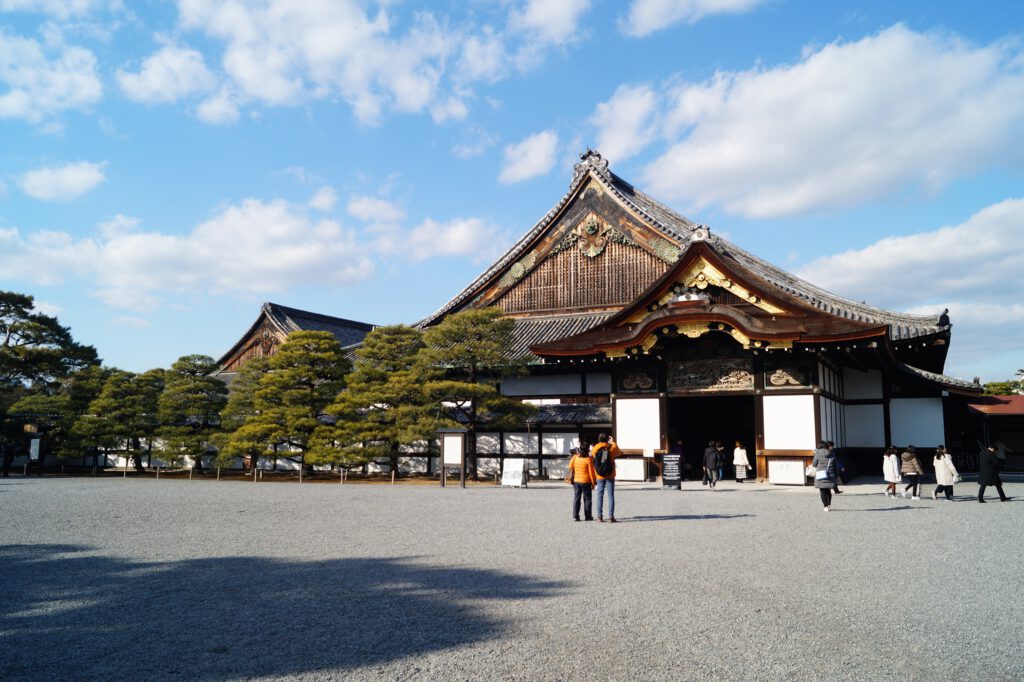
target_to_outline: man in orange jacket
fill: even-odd
[[[615,500],[614,493],[616,472],[615,467],[615,460],[622,454],[612,437],[602,433],[598,438],[598,442],[590,449],[597,481],[596,486],[598,522],[604,522],[603,512],[604,492],[608,493],[608,514],[610,522],[615,523]]]

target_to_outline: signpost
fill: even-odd
[[[668,488],[681,489],[681,473],[680,469],[681,457],[681,453],[665,453],[663,457],[662,479],[663,487]]]
[[[439,430],[441,451],[441,487],[446,487],[447,467],[452,466],[458,466],[460,470],[460,486],[465,489],[465,429],[443,429]]]
[[[526,458],[506,458],[504,462],[501,481],[501,487],[527,487],[527,481]]]

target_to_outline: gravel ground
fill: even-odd
[[[0,480],[0,676],[1,680],[472,679],[496,680],[637,679],[877,680],[882,679],[1024,680],[1024,649],[1016,642],[1022,626],[1020,519],[1024,510],[1024,483],[1008,483],[1009,503],[976,504],[976,483],[960,484],[956,503],[886,499],[879,481],[848,485],[826,515],[815,490],[723,482],[715,493],[690,482],[680,492],[626,483],[617,493],[619,524],[572,523],[569,487],[555,484],[519,489],[368,485],[288,484],[166,480],[12,478]]]

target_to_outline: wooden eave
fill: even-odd
[[[221,370],[231,364],[252,342],[254,336],[261,328],[269,327],[277,336],[279,342],[283,342],[290,331],[282,326],[271,312],[268,304],[265,303],[261,308],[261,312],[257,318],[237,342],[217,361]]]
[[[678,331],[703,334],[708,331],[727,331],[747,345],[789,347],[796,343],[831,343],[887,336],[888,326],[831,315],[777,290],[761,278],[719,255],[710,243],[694,241],[677,263],[635,300],[598,327],[576,336],[531,346],[531,352],[539,356],[557,356],[620,355],[627,349],[645,344],[651,335],[664,328],[675,326]],[[711,285],[743,294],[741,298],[760,310],[758,314],[751,314],[731,305],[716,304],[706,300],[679,300],[672,291],[689,277],[697,276],[704,287]]]

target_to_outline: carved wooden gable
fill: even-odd
[[[248,360],[260,357],[267,357],[273,354],[278,346],[286,339],[285,335],[273,327],[269,320],[265,319],[248,337],[244,339],[239,348],[224,365],[222,372],[234,372],[239,370]]]
[[[496,305],[506,313],[519,314],[535,312],[570,311],[616,308],[628,304],[666,273],[681,252],[677,246],[635,218],[608,194],[599,183],[591,182],[584,186],[578,196],[530,251],[507,269],[492,288],[483,295],[480,302],[485,305]]]

